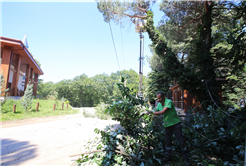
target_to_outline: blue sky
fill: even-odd
[[[25,34],[26,34],[30,51],[35,59],[41,63],[41,67],[44,73],[40,78],[46,82],[51,81],[55,83],[65,79],[71,79],[84,73],[88,76],[92,77],[97,74],[105,73],[109,75],[113,72],[116,72],[119,68],[116,57],[110,31],[109,24],[103,21],[103,17],[97,8],[96,1],[87,2],[80,1],[74,2],[64,2],[60,1],[46,2],[45,1],[33,2],[35,0],[26,2],[8,1],[3,1],[1,4],[1,36],[22,40]],[[135,25],[127,26],[123,29],[111,22],[112,29],[121,70],[126,69],[126,70],[133,69],[138,73],[139,66],[139,34],[135,33]],[[154,16],[154,20],[156,25],[163,15],[159,10],[159,5],[158,3],[153,6]],[[144,55],[151,56],[148,46],[151,42],[147,33],[144,33],[145,40],[144,43]],[[146,61],[143,69],[144,75],[151,71],[148,62]]]

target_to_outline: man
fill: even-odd
[[[158,112],[153,112],[154,115],[163,115],[164,119],[165,135],[165,150],[163,162],[165,163],[172,160],[171,156],[172,150],[172,143],[171,139],[173,132],[178,140],[181,147],[182,152],[185,160],[185,164],[190,166],[189,153],[185,145],[185,140],[183,136],[181,127],[180,120],[178,116],[173,103],[172,100],[166,99],[165,100],[165,96],[163,92],[158,92],[157,94],[157,98],[159,103],[156,109],[154,110]]]

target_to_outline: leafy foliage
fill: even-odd
[[[124,1],[122,4],[122,1],[116,0],[110,1],[101,0],[97,1],[97,7],[100,13],[101,12],[103,15],[104,21],[108,23],[108,22],[112,20],[116,23],[118,24],[122,22],[124,22],[124,24],[127,24],[129,21],[129,16],[130,18],[130,22],[134,22],[135,17],[133,16],[137,16],[141,18],[145,18],[145,10],[146,8],[150,8],[152,4],[153,4],[157,1],[147,1],[143,0],[133,1]]]
[[[227,82],[223,87],[224,92],[223,95],[225,101],[223,102],[226,104],[236,108],[239,109],[242,107],[246,107],[246,65],[244,69],[241,74],[242,75],[238,75],[232,74],[232,75],[227,77]]]
[[[162,59],[164,68],[163,70],[171,80],[175,80],[178,81],[180,87],[187,90],[191,93],[197,96],[199,101],[208,100],[210,99],[209,92],[212,92],[212,97],[215,101],[219,101],[218,94],[218,86],[215,81],[215,75],[213,65],[213,61],[208,51],[204,51],[206,50],[205,46],[203,47],[202,41],[204,37],[201,38],[197,44],[196,50],[196,65],[194,66],[199,66],[199,69],[195,69],[190,67],[191,66],[186,66],[180,62],[177,58],[175,53],[168,46],[164,39],[160,34],[158,30],[157,31],[153,25],[153,13],[149,10],[148,15],[146,29],[155,47],[155,51],[157,55],[159,55]],[[207,27],[206,23],[203,28]],[[205,35],[202,32],[201,35]]]
[[[98,107],[95,107],[96,111],[96,114],[99,119],[101,119],[106,120],[111,119],[111,115],[110,117],[109,115],[105,113],[105,111],[109,105],[104,103],[101,103],[96,106]]]
[[[156,92],[161,91],[165,93],[167,97],[167,98],[171,98],[169,87],[171,86],[171,81],[167,76],[167,75],[163,70],[164,67],[163,66],[161,59],[154,51],[152,47],[151,48],[152,53],[153,51],[153,55],[149,58],[148,59],[150,66],[152,70],[149,74],[148,72],[147,87],[146,89],[148,98],[152,103],[156,100]]]
[[[32,104],[33,96],[33,84],[29,84],[31,83],[27,84],[26,91],[25,89],[24,95],[22,99],[22,102],[21,103],[25,110],[27,112],[30,108]]]
[[[167,17],[161,21],[158,27],[154,27],[153,16],[151,9],[151,1],[134,1],[130,2],[106,1],[98,1],[98,10],[103,14],[106,22],[112,20],[118,23],[120,17],[128,18],[134,22],[134,18],[140,18],[147,19],[147,24],[145,27],[148,34],[153,43],[152,47],[163,63],[163,71],[169,79],[178,81],[180,87],[189,91],[192,95],[196,96],[200,102],[208,100],[214,100],[219,106],[220,102],[219,89],[221,85],[216,80],[217,77],[224,78],[232,74],[239,75],[244,67],[245,61],[245,16],[246,6],[244,1],[239,2],[225,1],[163,1],[160,6],[160,10],[162,10]],[[204,102],[204,111],[207,106]],[[130,7],[131,5],[135,7]]]
[[[161,91],[165,93],[166,94],[171,91],[169,89],[171,81],[168,79],[163,71],[152,70],[148,75],[148,81],[147,79],[148,86],[146,90],[148,95],[148,99],[151,101],[155,101],[156,99],[156,92]],[[168,97],[172,97],[167,95],[166,95]]]
[[[186,138],[189,142],[190,149],[194,159],[195,163],[199,163],[204,159],[208,159],[209,163],[219,164],[226,163],[236,164],[237,163],[243,164],[244,156],[237,147],[244,146],[245,130],[241,128],[242,124],[244,125],[246,110],[236,110],[233,112],[219,108],[216,109],[209,106],[205,114],[195,114],[190,118],[183,124],[184,128],[184,134]],[[240,131],[235,133],[234,131]],[[222,163],[218,162],[221,161]]]
[[[44,83],[42,79],[38,79],[37,95],[40,95],[44,98],[48,97],[48,95],[52,94],[54,91],[54,83],[52,82],[46,82]]]
[[[121,92],[121,100],[109,106],[106,112],[110,114],[114,119],[120,122],[121,128],[112,131],[112,125],[103,130],[95,129],[95,132],[101,135],[88,143],[85,149],[85,151],[77,161],[77,163],[83,165],[95,163],[99,165],[162,165],[161,160],[163,157],[163,148],[165,143],[164,136],[164,129],[163,125],[158,125],[157,117],[145,114],[148,108],[145,104],[145,101],[130,95],[130,89],[124,86],[124,78],[118,85],[118,87]],[[216,109],[210,106],[209,106],[205,114],[189,114],[182,122],[184,136],[186,137],[186,142],[191,154],[191,158],[192,162],[201,165],[206,165],[210,164],[215,165],[232,164],[242,164],[244,156],[244,140],[246,132],[245,128],[246,114],[246,110],[236,110],[233,112],[219,108]],[[173,148],[174,152],[173,157],[176,162],[174,165],[178,165],[182,163],[181,152],[177,140],[173,138]]]
[[[160,139],[164,139],[160,135],[160,133],[153,132],[154,127],[152,124],[153,115],[149,115],[149,116],[145,114],[148,109],[145,105],[145,101],[130,94],[130,88],[124,86],[124,80],[122,77],[122,83],[117,84],[119,89],[121,92],[121,100],[112,105],[108,107],[105,112],[114,117],[113,120],[116,120],[120,122],[122,128],[117,129],[110,133],[111,127],[106,128],[106,131],[101,131],[95,128],[95,132],[101,134],[101,140],[95,140],[98,144],[94,149],[99,152],[92,155],[88,154],[82,155],[82,158],[77,161],[78,163],[89,162],[94,162],[100,165],[128,165],[131,163],[136,165],[140,165],[146,163],[151,164],[160,162],[160,157],[156,157],[153,161],[150,156],[154,156],[158,155],[158,152],[162,150],[163,152],[163,146],[161,142],[158,147],[161,149],[157,150],[153,150],[152,144],[154,144],[158,141],[155,138],[159,136]],[[98,159],[99,156],[102,159]]]
[[[3,105],[6,101],[7,91],[8,93],[9,88],[6,89],[4,86],[5,85],[4,76],[3,74],[0,74],[0,96],[4,95],[5,99],[4,101],[1,101],[1,105]]]
[[[38,95],[40,95],[44,98],[51,96],[57,91],[57,99],[62,99],[62,97],[68,100],[73,107],[94,107],[102,102],[106,103],[107,100],[111,97],[115,97],[119,96],[119,91],[116,87],[116,84],[122,76],[126,78],[126,83],[132,90],[132,94],[137,94],[138,90],[138,84],[139,78],[137,72],[131,69],[129,70],[124,70],[115,72],[110,75],[104,74],[99,74],[92,77],[88,77],[87,75],[83,74],[80,75],[71,80],[63,80],[57,83],[49,82],[43,83],[41,79],[38,85]],[[145,81],[145,75],[143,78],[143,90],[147,89],[146,88]]]
[[[241,99],[241,96],[236,99],[239,89],[245,85],[245,83],[239,82],[237,78],[242,78],[242,74],[245,62],[245,47],[241,47],[246,44],[245,35],[245,19],[246,3],[243,1],[239,2],[227,1],[210,2],[206,1],[163,1],[160,5],[160,9],[168,16],[161,20],[157,28],[160,32],[166,42],[168,47],[172,48],[176,55],[178,60],[183,64],[190,67],[196,73],[201,73],[198,78],[204,82],[206,82],[206,78],[199,78],[207,75],[208,71],[201,68],[212,65],[217,78],[222,78],[227,79],[226,85],[224,85],[222,94],[229,99],[225,104],[230,104],[235,100]],[[213,63],[208,66],[208,60],[203,57],[208,57],[209,54],[213,59]],[[203,49],[202,45],[207,45],[209,52],[205,55],[206,49]],[[215,93],[211,85],[209,85],[211,93]],[[199,85],[202,89],[206,86]],[[212,74],[212,67],[210,70],[210,74]],[[210,28],[210,32],[206,31]],[[200,41],[201,38],[204,41]]]

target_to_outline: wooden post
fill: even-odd
[[[68,102],[67,104],[67,110],[68,108]]]
[[[62,111],[64,107],[64,101],[62,104]]]
[[[13,107],[13,113],[15,113],[16,108],[16,104],[14,104]]]
[[[8,85],[10,70],[12,61],[13,53],[11,50],[11,47],[4,47],[2,51],[2,47],[1,50],[1,65],[0,70],[1,68],[1,72],[4,76],[4,79],[5,85],[3,85],[6,89],[9,88],[11,89],[11,87],[8,87]],[[2,96],[5,94],[1,94]]]
[[[29,77],[31,81],[32,84],[33,82],[33,68],[31,68],[30,71],[30,76]]]
[[[26,90],[27,84],[29,84],[30,77],[29,79],[30,75],[30,65],[27,65],[26,68],[26,72],[25,85],[24,90]]]
[[[39,108],[39,102],[37,102],[36,111],[37,112]]]
[[[17,87],[19,79],[20,75],[19,77],[20,72],[21,60],[21,56],[19,55],[14,56],[17,58],[15,58],[16,62],[15,61],[16,73],[15,71],[14,76],[12,84],[13,84],[12,86],[14,89],[13,95],[16,96],[20,95],[18,93],[18,89]]]
[[[34,73],[34,83],[35,81],[33,88],[33,94],[36,98],[37,91],[38,81],[38,74],[36,73]]]
[[[57,104],[54,104],[53,111],[55,111],[56,105]]]

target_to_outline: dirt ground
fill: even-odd
[[[74,162],[70,156],[82,153],[82,148],[87,142],[90,138],[94,138],[98,134],[94,133],[94,128],[103,129],[108,125],[112,125],[119,126],[119,122],[114,121],[110,120],[101,120],[97,118],[87,118],[83,117],[82,112],[84,110],[91,112],[96,111],[91,108],[82,108],[79,114],[55,117],[38,118],[34,118],[26,120],[22,120],[3,122],[1,124],[1,165],[4,166],[15,165],[13,166],[24,165],[29,165],[33,166],[40,165],[72,165]]]

